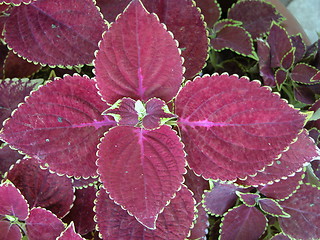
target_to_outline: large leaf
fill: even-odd
[[[63,174],[87,177],[96,175],[96,147],[100,139],[105,131],[117,123],[105,116],[100,115],[107,106],[100,98],[96,90],[94,82],[87,77],[73,76],[66,76],[66,77],[47,84],[33,94],[27,99],[25,104],[21,105],[9,121],[7,121],[1,134],[1,138],[11,144],[16,148],[37,159],[44,165],[49,164],[51,170]]]
[[[19,190],[11,183],[7,182],[5,182],[0,185],[0,216],[3,216],[8,215],[16,217],[20,220],[25,220],[27,217],[29,212],[28,209],[28,205],[25,199],[21,194]]]
[[[290,107],[276,95],[272,93],[266,88],[261,88],[258,82],[249,82],[247,78],[241,77],[216,74],[212,76],[206,76],[189,83],[180,91],[176,101],[176,113],[179,117],[178,122],[187,154],[188,165],[197,173],[207,178],[226,180],[232,180],[253,174],[267,165],[271,164],[276,157],[286,148],[297,135],[304,123],[305,117],[296,110]]]
[[[146,228],[137,221],[119,206],[114,203],[108,196],[104,189],[99,190],[96,207],[96,217],[98,228],[104,239],[127,239],[136,240],[147,239],[154,240],[159,239],[166,240],[171,239],[178,240],[182,240],[186,238],[190,229],[194,215],[194,201],[190,192],[184,185],[181,190],[177,192],[176,196],[158,217],[157,222],[157,228],[153,230]]]
[[[224,216],[221,223],[221,235],[220,240],[257,240],[262,235],[265,230],[267,224],[267,220],[265,216],[258,209],[254,207],[248,207],[245,205],[240,205],[228,211]]]
[[[158,97],[166,101],[170,100],[176,95],[182,81],[182,60],[179,53],[176,42],[154,15],[149,14],[138,0],[134,0],[121,16],[117,20],[112,26],[109,31],[105,33],[103,40],[100,44],[100,49],[97,54],[95,64],[96,81],[103,99],[112,104],[122,97],[130,97],[136,100],[139,99],[145,101],[153,97]]]
[[[113,200],[137,218],[137,220],[147,227],[154,229],[156,220],[158,215],[180,187],[183,180],[182,175],[185,171],[185,161],[183,147],[176,133],[170,127],[163,125],[158,129],[150,131],[138,128],[127,126],[122,126],[116,127],[110,130],[102,141],[98,153],[99,159],[97,163],[101,181]]]
[[[32,61],[52,65],[74,65],[91,63],[94,58],[94,51],[98,49],[98,42],[101,38],[102,34],[105,29],[104,21],[92,0],[58,0],[54,1],[48,0],[39,0],[27,5],[22,5],[13,9],[6,23],[5,40],[12,49],[20,55]]]
[[[291,217],[289,218],[279,218],[280,227],[286,235],[288,235],[293,238],[309,240],[314,239],[320,239],[320,190],[314,186],[308,185],[302,185],[297,192],[289,198],[279,203],[283,208]],[[300,230],[303,229],[303,231]]]
[[[73,203],[74,194],[73,193],[73,188],[71,180],[65,176],[59,176],[55,174],[50,173],[48,169],[44,170],[40,169],[39,162],[32,158],[26,158],[19,162],[14,165],[7,174],[7,178],[19,189],[24,196],[28,202],[30,208],[39,206],[47,209],[55,213],[58,217],[62,217],[68,213]]]
[[[8,221],[1,221],[0,219],[0,227],[1,239],[4,240],[20,240],[22,239],[22,235],[19,227],[17,226],[19,225],[12,224]]]

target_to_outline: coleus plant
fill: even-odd
[[[120,11],[129,3],[124,11],[103,35],[98,52],[93,55],[105,26],[99,13],[92,1],[82,0],[90,9],[89,15],[95,16],[90,20],[84,17],[79,25],[69,19],[73,11],[82,12],[79,4],[64,5],[65,1],[38,0],[34,1],[8,1],[14,4],[22,4],[11,9],[5,24],[5,41],[16,52],[27,59],[49,65],[71,65],[88,63],[94,58],[94,78],[76,74],[49,82],[30,94],[5,123],[0,135],[2,140],[31,158],[24,158],[8,171],[5,177],[11,180],[24,196],[12,185],[5,183],[0,188],[14,193],[15,198],[3,199],[4,204],[8,203],[24,209],[22,218],[14,212],[1,213],[3,229],[18,235],[19,229],[11,226],[28,220],[28,206],[21,199],[26,198],[31,209],[29,215],[39,220],[47,212],[59,220],[59,231],[48,235],[48,239],[70,234],[77,239],[72,222],[66,230],[59,218],[74,221],[77,231],[83,235],[92,231],[92,215],[81,212],[81,208],[94,206],[97,228],[104,239],[167,239],[204,238],[208,220],[206,212],[220,217],[221,239],[257,239],[261,237],[268,239],[279,233],[296,238],[306,239],[319,238],[319,191],[314,185],[302,183],[302,167],[318,157],[318,150],[303,128],[308,116],[290,105],[267,87],[261,87],[259,82],[227,73],[207,75],[188,81],[202,68],[207,52],[207,39],[205,27],[199,12],[191,1],[163,2],[133,0],[120,7]],[[270,30],[267,43],[272,46],[275,38],[271,34],[282,36],[284,31],[277,22],[280,18],[272,6],[260,1],[241,1],[229,11],[229,20],[221,20],[218,2],[212,1],[216,15],[210,21],[214,25],[210,43],[215,50],[230,49],[259,62],[262,79],[266,85],[282,87],[283,82],[263,78],[266,68],[272,74],[280,69],[291,75],[292,65],[283,63],[282,58],[295,52],[287,47],[255,53],[252,40]],[[29,189],[33,182],[49,177],[50,172],[75,178],[73,184],[76,188],[91,185],[84,190],[77,189],[74,209],[66,216],[72,204],[55,194],[51,194],[66,210],[61,213],[52,204],[41,203],[39,195],[49,191],[41,187],[36,194]],[[243,4],[259,5],[271,12],[263,22],[267,27],[246,28],[246,19],[237,19],[236,11],[243,8]],[[176,8],[183,6],[184,16],[189,16],[199,36],[192,34],[204,47],[195,48],[194,40],[181,45],[188,22],[179,25],[173,17]],[[17,98],[28,95],[34,85],[27,83],[15,85],[13,80],[1,82],[3,91],[22,92]],[[207,193],[202,197],[203,190],[208,188],[208,182],[229,181],[227,187],[215,182],[210,190],[212,200],[209,205]],[[45,24],[49,38],[41,40],[35,27],[40,22]],[[22,26],[24,21],[31,23],[30,32],[15,32],[17,26]],[[230,33],[242,35],[243,45],[231,42]],[[270,226],[281,224],[274,233],[270,227],[264,236],[268,216]],[[67,38],[70,45],[56,50],[45,46],[60,46]],[[30,240],[37,237],[30,228],[23,232]],[[97,25],[81,33],[88,20]],[[268,54],[281,61],[273,66],[269,61]],[[303,228],[308,228],[307,234],[296,230],[296,221]],[[25,173],[35,168],[35,180]],[[72,187],[69,182],[66,190],[60,190],[65,197]],[[216,64],[217,57],[210,54],[210,63]],[[4,110],[5,119],[11,111],[10,106]],[[103,1],[96,1],[99,6],[109,6]],[[48,185],[56,189],[57,179]],[[30,44],[20,42],[28,36]],[[29,48],[37,40],[36,50]],[[83,224],[79,218],[84,218],[88,224]],[[43,173],[37,164],[48,171]],[[32,196],[37,196],[37,205]],[[224,193],[233,197],[220,196]],[[159,15],[150,14],[146,9]],[[196,225],[192,224],[197,216]],[[2,102],[8,102],[8,96]]]

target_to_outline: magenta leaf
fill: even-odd
[[[272,199],[268,198],[262,198],[258,200],[259,205],[262,211],[266,213],[267,214],[278,217],[289,217],[291,216],[286,213],[278,202]]]
[[[54,1],[46,0],[39,0],[27,5],[22,5],[13,9],[6,23],[5,40],[12,49],[20,55],[32,61],[52,65],[74,65],[91,63],[94,58],[94,51],[98,49],[98,43],[105,28],[104,22],[97,8],[91,0],[58,0]]]
[[[205,193],[203,199],[203,204],[206,211],[211,214],[216,215],[223,215],[226,211],[234,206],[238,197],[237,196],[236,192],[239,191],[248,191],[243,188],[239,188],[232,184],[230,184],[214,183],[214,187],[209,191],[205,191]]]
[[[250,207],[254,207],[259,199],[260,197],[260,195],[255,193],[243,193],[238,191],[236,193],[239,197],[240,199],[246,206]]]
[[[268,165],[286,148],[297,135],[304,124],[305,117],[296,110],[290,107],[276,95],[272,93],[266,88],[261,88],[257,81],[249,82],[246,77],[239,78],[235,75],[229,76],[225,74],[219,75],[206,76],[187,83],[185,87],[180,91],[176,101],[176,113],[179,117],[178,122],[187,154],[187,159],[190,167],[198,174],[208,178],[224,180],[232,180],[254,174],[259,170]]]
[[[144,129],[127,126],[119,126],[110,130],[100,144],[98,153],[99,159],[97,163],[101,181],[113,200],[120,205],[130,213],[135,216],[138,221],[148,228],[154,229],[156,220],[158,215],[180,187],[183,180],[182,175],[185,171],[185,161],[183,147],[176,133],[169,126],[163,125],[158,129],[149,131]]]
[[[306,130],[298,135],[298,139],[292,144],[290,146],[289,150],[283,153],[280,159],[277,159],[271,166],[267,166],[263,171],[259,171],[255,176],[248,176],[245,181],[244,179],[245,185],[259,185],[271,183],[282,178],[292,175],[296,172],[301,170],[304,164],[308,163],[320,155],[317,149],[314,144],[314,142],[308,135]],[[292,189],[292,192],[295,188],[294,186],[293,189],[289,188],[286,190]]]
[[[17,160],[22,158],[23,156],[18,151],[10,149],[9,145],[3,145],[5,146],[0,146],[0,176],[1,176],[9,170],[10,166],[14,164]],[[0,177],[1,179],[3,178],[1,177]]]
[[[31,91],[36,89],[40,83],[42,83],[42,79],[31,80],[25,79],[6,79],[0,82],[0,123],[2,123],[5,119],[9,118],[13,110],[17,108],[18,104],[24,101],[25,97],[29,95]]]
[[[8,221],[4,221],[0,220],[0,227],[1,239],[4,240],[20,240],[22,239],[22,235],[19,227],[15,224],[13,224]]]
[[[215,23],[220,19],[221,14],[221,10],[218,2],[216,1],[218,0],[196,0],[196,6],[200,8],[201,9],[201,13],[204,15],[204,19],[206,23],[208,28],[212,28]]]
[[[258,209],[254,207],[248,207],[242,204],[242,205],[236,207],[228,211],[224,216],[221,223],[221,233],[220,240],[240,240],[244,239],[249,240],[257,240],[264,232],[266,228],[267,224],[267,220],[265,216]]]
[[[152,98],[154,99],[149,99],[146,103],[146,114],[142,120],[142,122],[143,126],[147,129],[153,129],[159,127],[165,123],[167,121],[177,116],[175,116],[175,115],[170,112],[167,106],[164,101],[160,100],[162,99]]]
[[[267,41],[270,47],[271,61],[271,68],[280,67],[282,63],[282,59],[291,51],[292,51],[292,44],[290,40],[289,36],[285,29],[278,24],[274,23],[273,23],[271,27],[270,32],[268,36]]]
[[[83,240],[85,239],[80,236],[80,235],[75,232],[75,230],[73,222],[66,228],[66,230],[62,232],[60,236],[56,239],[58,240]]]
[[[315,83],[313,79],[320,73],[320,70],[312,66],[305,63],[298,63],[293,69],[291,73],[291,77],[293,81],[300,83],[306,84],[310,84]],[[317,81],[320,82],[320,79]]]
[[[114,203],[108,196],[104,189],[99,190],[96,206],[96,218],[99,230],[104,239],[129,239],[133,240],[148,239],[185,239],[189,232],[194,216],[194,201],[190,192],[184,185],[181,190],[177,193],[175,198],[171,201],[169,205],[165,207],[162,213],[158,217],[155,230],[153,230],[146,228],[138,222],[135,218],[131,216],[119,206]]]
[[[243,27],[239,26],[232,25],[226,24],[225,26],[220,29],[216,32],[216,36],[212,39],[211,40],[211,44],[214,49],[217,50],[229,49],[238,53],[245,56],[253,56],[253,50],[254,52],[253,43],[251,36]]]
[[[278,199],[284,199],[288,197],[296,191],[302,182],[302,177],[304,174],[303,170],[302,172],[298,172],[293,176],[289,177],[286,179],[282,179],[278,182],[274,182],[273,184],[269,185],[259,186],[258,189],[263,195],[269,198]]]
[[[28,210],[28,206],[27,202],[23,196],[20,192],[10,181],[6,181],[0,185],[0,216],[4,216],[7,215],[16,217],[20,220],[25,220],[27,217],[29,212]]]
[[[39,162],[33,158],[24,158],[13,166],[8,173],[7,177],[21,192],[28,202],[30,208],[39,206],[47,209],[51,211],[61,218],[69,212],[74,199],[73,188],[71,180],[65,176],[60,176],[50,173],[48,169],[44,170],[40,169]]]
[[[107,106],[100,98],[96,90],[94,82],[87,77],[73,76],[66,76],[66,77],[47,84],[34,93],[27,99],[25,104],[21,105],[9,121],[6,122],[1,137],[16,148],[37,159],[45,166],[49,165],[50,169],[58,173],[85,177],[96,176],[96,157],[95,153],[100,139],[105,131],[116,124],[115,121],[101,115]]]
[[[253,39],[257,38],[268,32],[272,22],[274,21],[277,22],[282,21],[282,17],[277,11],[275,7],[269,3],[262,1],[239,1],[230,8],[228,14],[228,18],[243,22],[243,27],[250,33]]]
[[[180,87],[182,80],[182,60],[178,51],[176,42],[154,15],[148,13],[142,5],[140,1],[134,0],[125,11],[112,26],[109,31],[105,33],[95,60],[95,68],[97,85],[102,96],[108,103],[113,103],[123,97],[130,97],[136,100],[139,99],[145,101],[153,97],[158,97],[166,101],[170,101],[177,93]]]
[[[61,220],[48,210],[41,208],[34,208],[30,210],[30,214],[26,220],[26,225],[27,235],[29,240],[44,240],[42,239],[51,240],[55,240],[61,233],[64,229],[64,225]]]
[[[280,226],[284,233],[292,238],[303,239],[320,239],[320,190],[314,186],[308,185],[301,185],[297,192],[289,198],[279,203],[288,214],[292,217],[288,218],[279,218]],[[303,229],[303,231],[300,230]]]
[[[75,192],[75,197],[76,197],[73,205],[69,213],[62,221],[70,223],[69,222],[73,221],[76,230],[78,234],[84,235],[94,230],[95,226],[94,217],[95,214],[93,210],[94,206],[94,201],[96,197],[96,190],[94,186],[90,186],[82,189],[76,189]]]

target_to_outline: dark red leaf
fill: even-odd
[[[255,206],[257,202],[260,197],[260,195],[259,194],[251,193],[243,193],[238,191],[236,192],[239,197],[244,204],[249,207],[253,207]]]
[[[148,14],[140,1],[135,0],[130,5],[112,26],[109,31],[105,33],[103,40],[100,44],[100,49],[97,54],[95,63],[96,79],[99,90],[104,100],[110,103],[114,103],[119,99],[123,97],[130,97],[136,100],[139,99],[145,101],[153,97],[158,97],[166,101],[170,101],[177,93],[180,87],[182,80],[182,60],[179,53],[176,42],[154,15]]]
[[[296,63],[301,61],[306,51],[306,46],[302,38],[301,34],[297,34],[299,35],[291,36],[290,37],[292,44],[292,46],[295,47],[294,58]]]
[[[41,65],[40,64],[36,65],[27,61],[13,53],[13,51],[10,51],[4,63],[4,77],[7,78],[21,78],[28,77],[35,73],[41,69]]]
[[[202,200],[202,195],[204,194],[204,190],[208,190],[210,189],[209,185],[209,181],[200,176],[197,176],[192,170],[188,169],[186,174],[184,176],[185,180],[184,184],[188,187],[188,189],[192,191],[194,195],[193,197],[194,197],[197,203],[201,202]]]
[[[228,18],[243,22],[243,26],[251,35],[253,39],[255,39],[269,31],[270,26],[273,21],[278,22],[282,20],[282,17],[277,11],[270,3],[262,1],[239,1],[230,8],[228,14]]]
[[[300,83],[306,84],[310,84],[315,83],[311,81],[313,77],[320,73],[320,70],[319,70],[312,66],[305,63],[298,63],[293,69],[291,73],[291,77],[293,81]],[[319,79],[318,82],[320,82]]]
[[[100,14],[92,0],[57,0],[53,1],[49,0],[39,0],[27,5],[22,5],[13,9],[6,23],[5,39],[8,45],[16,52],[20,55],[32,61],[52,65],[74,65],[91,63],[94,58],[94,51],[98,49],[98,42],[101,38],[102,34],[105,29],[105,24]]]
[[[266,88],[262,88],[258,82],[250,82],[245,76],[239,79],[236,75],[230,76],[224,74],[220,76],[216,74],[210,77],[206,76],[187,83],[185,87],[180,91],[176,101],[176,114],[180,117],[178,121],[186,151],[189,165],[197,174],[202,175],[206,178],[225,180],[232,180],[254,174],[259,170],[271,163],[291,142],[297,135],[304,124],[305,117],[282,101],[278,95],[273,94]]]
[[[246,180],[244,180],[245,185],[259,185],[271,183],[282,178],[292,175],[296,172],[302,169],[303,165],[310,162],[315,158],[319,156],[318,150],[315,146],[313,141],[308,135],[306,131],[303,131],[298,137],[297,141],[295,143],[291,144],[289,150],[283,153],[280,159],[274,161],[274,162],[271,166],[267,166],[263,171],[259,171],[256,175],[252,177],[248,176]],[[294,190],[295,187],[286,189],[289,191]]]
[[[310,185],[301,185],[297,192],[288,199],[278,203],[283,207],[284,211],[288,213],[292,217],[288,218],[279,218],[280,226],[284,233],[289,236],[293,238],[304,239],[320,239],[320,190],[317,188]],[[303,229],[303,231],[300,230]]]
[[[248,207],[244,205],[240,205],[228,211],[224,216],[221,223],[221,235],[220,240],[257,240],[264,232],[267,225],[267,219],[257,208],[253,207]]]
[[[284,83],[288,76],[288,72],[280,68],[276,70],[275,75],[275,80],[277,85],[280,90],[283,83]]]
[[[207,213],[201,204],[200,203],[197,207],[196,214],[197,217],[194,224],[193,228],[191,229],[191,233],[189,237],[187,238],[190,240],[205,240],[206,238],[207,232],[208,234],[209,221]]]
[[[207,212],[214,215],[223,215],[226,211],[234,206],[236,202],[237,198],[236,191],[248,191],[243,188],[239,188],[233,184],[229,184],[215,183],[213,188],[209,191],[205,191],[205,193],[203,199],[203,204]]]
[[[316,98],[315,94],[311,88],[310,89],[308,84],[308,86],[303,86],[299,85],[294,88],[294,93],[295,99],[301,102],[309,105],[313,104],[316,100]]]
[[[18,219],[24,221],[27,217],[29,212],[28,210],[28,206],[27,202],[23,196],[17,188],[11,183],[6,181],[0,185],[0,215],[5,216],[3,215],[8,215],[17,217]]]
[[[257,51],[259,59],[259,66],[260,76],[262,77],[264,85],[272,87],[276,86],[274,74],[273,70],[271,67],[270,47],[269,47],[268,43],[260,39],[257,39]]]
[[[17,160],[22,158],[23,156],[18,151],[10,149],[9,145],[5,145],[0,147],[0,176],[1,176],[6,172],[9,170],[10,166],[14,164]],[[2,180],[2,177],[1,178]]]
[[[254,52],[253,43],[251,36],[243,27],[231,25],[225,25],[224,27],[219,30],[216,34],[215,38],[211,39],[211,44],[214,49],[217,50],[229,49],[243,55],[248,56],[253,56],[253,50]]]
[[[1,221],[0,219],[0,232],[1,234],[0,239],[3,240],[20,240],[22,239],[22,235],[19,227],[17,226],[19,225],[12,224],[8,221]]]
[[[293,48],[288,52],[287,52],[281,60],[281,66],[282,68],[287,70],[291,68],[293,65],[295,61],[295,52],[296,50],[297,49]]]
[[[86,240],[80,236],[80,235],[75,232],[73,221],[67,228],[66,230],[61,233],[60,237],[57,238],[57,240]]]
[[[116,127],[110,130],[100,144],[98,153],[99,159],[97,163],[101,181],[108,192],[110,192],[111,198],[129,212],[136,217],[136,219],[148,228],[154,229],[157,216],[174,194],[180,187],[183,180],[182,175],[185,171],[185,161],[183,147],[176,133],[170,127],[163,125],[158,129],[150,131],[138,128],[127,126],[122,126]]]
[[[27,235],[29,240],[55,240],[61,233],[65,228],[64,225],[61,220],[54,215],[54,214],[49,211],[42,208],[34,208],[30,210],[30,214],[26,220],[26,225]]]
[[[261,210],[267,214],[278,217],[290,217],[283,209],[278,202],[272,199],[268,198],[261,198],[263,199],[259,199],[258,202],[261,209]]]
[[[268,36],[267,41],[270,47],[271,63],[271,67],[273,68],[280,67],[282,63],[282,60],[285,56],[287,54],[292,50],[292,44],[290,40],[289,36],[285,29],[278,24],[274,23],[273,23]]]
[[[90,186],[82,189],[76,189],[75,193],[75,197],[76,197],[73,205],[69,213],[62,221],[70,223],[69,222],[73,221],[76,229],[77,233],[84,235],[94,230],[95,226],[94,217],[95,213],[93,211],[94,205],[94,201],[96,197],[96,190],[94,186]]]
[[[48,169],[44,170],[40,169],[39,162],[33,158],[26,158],[15,164],[8,173],[7,178],[19,189],[26,199],[30,207],[42,207],[51,211],[60,218],[68,213],[72,205],[74,196],[72,183],[70,179],[65,176],[60,176],[50,173]]]
[[[303,170],[302,172],[298,172],[293,176],[289,177],[286,179],[282,179],[278,182],[274,182],[273,184],[269,185],[259,186],[258,189],[263,195],[269,198],[278,199],[284,199],[288,197],[295,192],[302,182],[302,177],[304,174]]]
[[[102,188],[99,192],[96,207],[96,218],[99,230],[104,239],[129,239],[133,240],[150,239],[173,239],[182,240],[186,238],[191,227],[194,215],[194,201],[190,192],[186,187],[182,187],[182,189],[177,193],[175,198],[170,203],[158,217],[155,230],[151,230],[143,226],[119,206],[115,204],[112,200],[110,200],[106,192]]]
[[[6,122],[1,137],[16,148],[37,159],[44,165],[49,164],[50,169],[61,174],[88,177],[97,175],[95,162],[96,160],[96,147],[105,131],[116,124],[115,121],[101,115],[107,106],[100,98],[96,90],[95,83],[87,77],[73,76],[66,76],[66,77],[47,84],[33,94],[27,99],[25,104],[21,105],[9,121]]]
[[[201,13],[204,15],[204,19],[206,23],[208,28],[212,28],[215,23],[220,19],[221,14],[221,10],[218,2],[216,1],[218,0],[195,0],[196,4],[196,6],[200,8],[201,9]]]

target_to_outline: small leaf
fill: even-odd
[[[27,202],[23,196],[20,192],[10,181],[6,181],[0,185],[0,215],[4,216],[5,215],[13,216],[18,218],[18,219],[24,221],[27,217],[29,212],[28,210],[28,206]]]
[[[271,93],[267,88],[261,88],[258,82],[251,82],[246,78],[223,74],[203,77],[187,83],[185,87],[180,91],[176,101],[176,113],[179,117],[178,122],[187,154],[187,159],[190,167],[198,174],[208,178],[224,180],[232,180],[254,174],[259,170],[268,165],[286,148],[297,135],[304,125],[305,117],[290,107],[276,95]]]
[[[285,212],[284,211],[280,204],[276,201],[272,199],[268,198],[262,198],[258,200],[259,205],[262,211],[266,213],[267,214],[278,217],[290,217],[290,215],[289,215]]]
[[[257,38],[268,32],[271,25],[272,21],[278,22],[282,21],[282,17],[277,11],[275,7],[269,3],[262,1],[239,1],[229,9],[228,18],[243,22],[243,27],[250,33],[253,39]]]
[[[204,19],[206,23],[208,28],[212,28],[215,23],[220,19],[221,13],[221,9],[219,3],[216,1],[218,0],[196,0],[196,6],[200,8],[201,9],[201,13],[204,15]]]
[[[164,125],[159,128],[151,131],[128,126],[122,126],[116,127],[110,130],[100,144],[98,153],[99,159],[97,163],[101,181],[113,200],[120,205],[130,213],[135,216],[138,221],[148,228],[155,229],[155,223],[158,215],[175,193],[180,187],[183,180],[182,175],[185,171],[185,161],[183,147],[176,133],[169,127]]]
[[[293,65],[295,61],[295,53],[296,49],[293,47],[290,51],[285,54],[281,60],[281,66],[282,68],[287,70],[291,68]]]
[[[64,229],[64,225],[60,219],[56,217],[56,215],[45,209],[41,208],[34,208],[30,210],[30,214],[26,220],[26,225],[27,235],[29,240],[44,240],[42,239],[51,240],[55,240],[61,233]]]
[[[66,230],[61,233],[61,235],[56,239],[59,240],[86,240],[80,236],[80,235],[75,232],[73,221],[66,229]]]
[[[305,104],[311,105],[316,101],[316,97],[314,91],[309,87],[310,85],[305,86],[301,85],[297,85],[294,89],[294,95],[295,99]]]
[[[286,80],[288,76],[288,72],[280,68],[276,70],[275,75],[275,80],[279,90],[280,88],[281,90],[281,87]]]
[[[202,177],[201,176],[197,176],[192,170],[188,169],[186,174],[184,176],[185,180],[184,184],[188,187],[188,189],[192,191],[194,195],[193,196],[195,199],[197,204],[198,203],[202,201],[202,195],[203,195],[205,190],[209,190],[210,187],[209,184],[208,180],[206,180]]]
[[[221,223],[221,233],[220,240],[240,240],[244,239],[249,240],[257,240],[264,232],[267,225],[267,219],[257,208],[253,207],[248,207],[244,205],[240,205],[228,211],[224,216]]]
[[[297,34],[299,35],[291,36],[290,37],[291,41],[294,48],[296,49],[294,53],[295,57],[294,55],[295,63],[296,63],[301,61],[306,51],[306,45],[303,40],[301,34]]]
[[[300,83],[307,84],[311,84],[315,82],[311,80],[316,76],[316,75],[320,73],[320,70],[319,70],[312,66],[305,63],[298,63],[293,69],[291,73],[291,77],[293,81]],[[317,81],[320,82],[320,80]]]
[[[1,137],[3,139],[16,148],[37,159],[44,165],[48,164],[51,170],[63,174],[87,177],[96,175],[97,166],[95,165],[96,157],[96,147],[105,131],[116,124],[116,122],[101,114],[107,106],[101,99],[96,90],[94,81],[87,77],[73,76],[66,76],[66,77],[47,84],[34,93],[27,99],[25,104],[21,105],[9,121],[6,122]]]
[[[245,56],[252,56],[254,50],[253,46],[253,42],[251,38],[251,36],[243,27],[231,25],[226,25],[218,31],[215,38],[211,39],[211,44],[214,49],[217,50],[229,49]]]
[[[99,90],[104,100],[112,104],[122,97],[129,97],[133,99],[146,101],[153,97],[158,97],[166,101],[170,101],[177,93],[180,87],[182,80],[182,60],[179,53],[176,42],[154,15],[149,14],[142,5],[140,1],[134,0],[130,5],[105,34],[100,45],[100,49],[97,54],[95,64],[96,79]]]
[[[7,172],[9,170],[10,166],[14,164],[17,160],[22,158],[23,156],[18,151],[14,150],[12,150],[7,144],[3,146],[0,146],[0,176]]]
[[[99,230],[104,239],[129,239],[133,240],[150,239],[185,239],[187,236],[191,227],[194,215],[194,201],[190,192],[184,185],[181,190],[177,193],[175,198],[171,201],[169,205],[165,207],[162,213],[158,217],[155,230],[150,230],[139,223],[135,218],[131,216],[119,206],[114,203],[108,196],[104,189],[99,190],[96,206],[96,218]]]
[[[320,190],[317,188],[310,185],[301,185],[298,191],[288,199],[278,203],[283,207],[283,209],[292,217],[288,218],[279,218],[280,226],[284,233],[292,238],[305,239],[320,239]],[[303,229],[303,231],[300,230]]]
[[[0,227],[1,239],[4,240],[20,240],[22,239],[22,235],[20,229],[17,224],[12,224],[8,221],[4,221],[0,220]]]
[[[193,228],[191,229],[191,233],[189,237],[187,238],[190,240],[202,240],[206,239],[206,236],[208,232],[209,222],[208,215],[207,213],[201,204],[200,203],[197,207],[196,214],[197,217],[194,224]]]
[[[257,39],[257,52],[259,59],[259,67],[260,75],[263,79],[264,85],[272,87],[276,86],[274,74],[273,70],[271,67],[270,47],[267,42],[264,41],[260,39]]]
[[[52,65],[74,65],[91,63],[94,57],[94,51],[97,50],[99,41],[105,28],[104,22],[99,12],[94,4],[92,0],[56,0],[53,2],[49,0],[39,0],[27,5],[22,5],[13,9],[6,23],[5,40],[12,49],[20,55],[32,61]]]
[[[242,202],[248,207],[254,207],[259,199],[260,197],[260,195],[259,194],[251,193],[244,193],[237,191],[236,193],[239,197]]]

